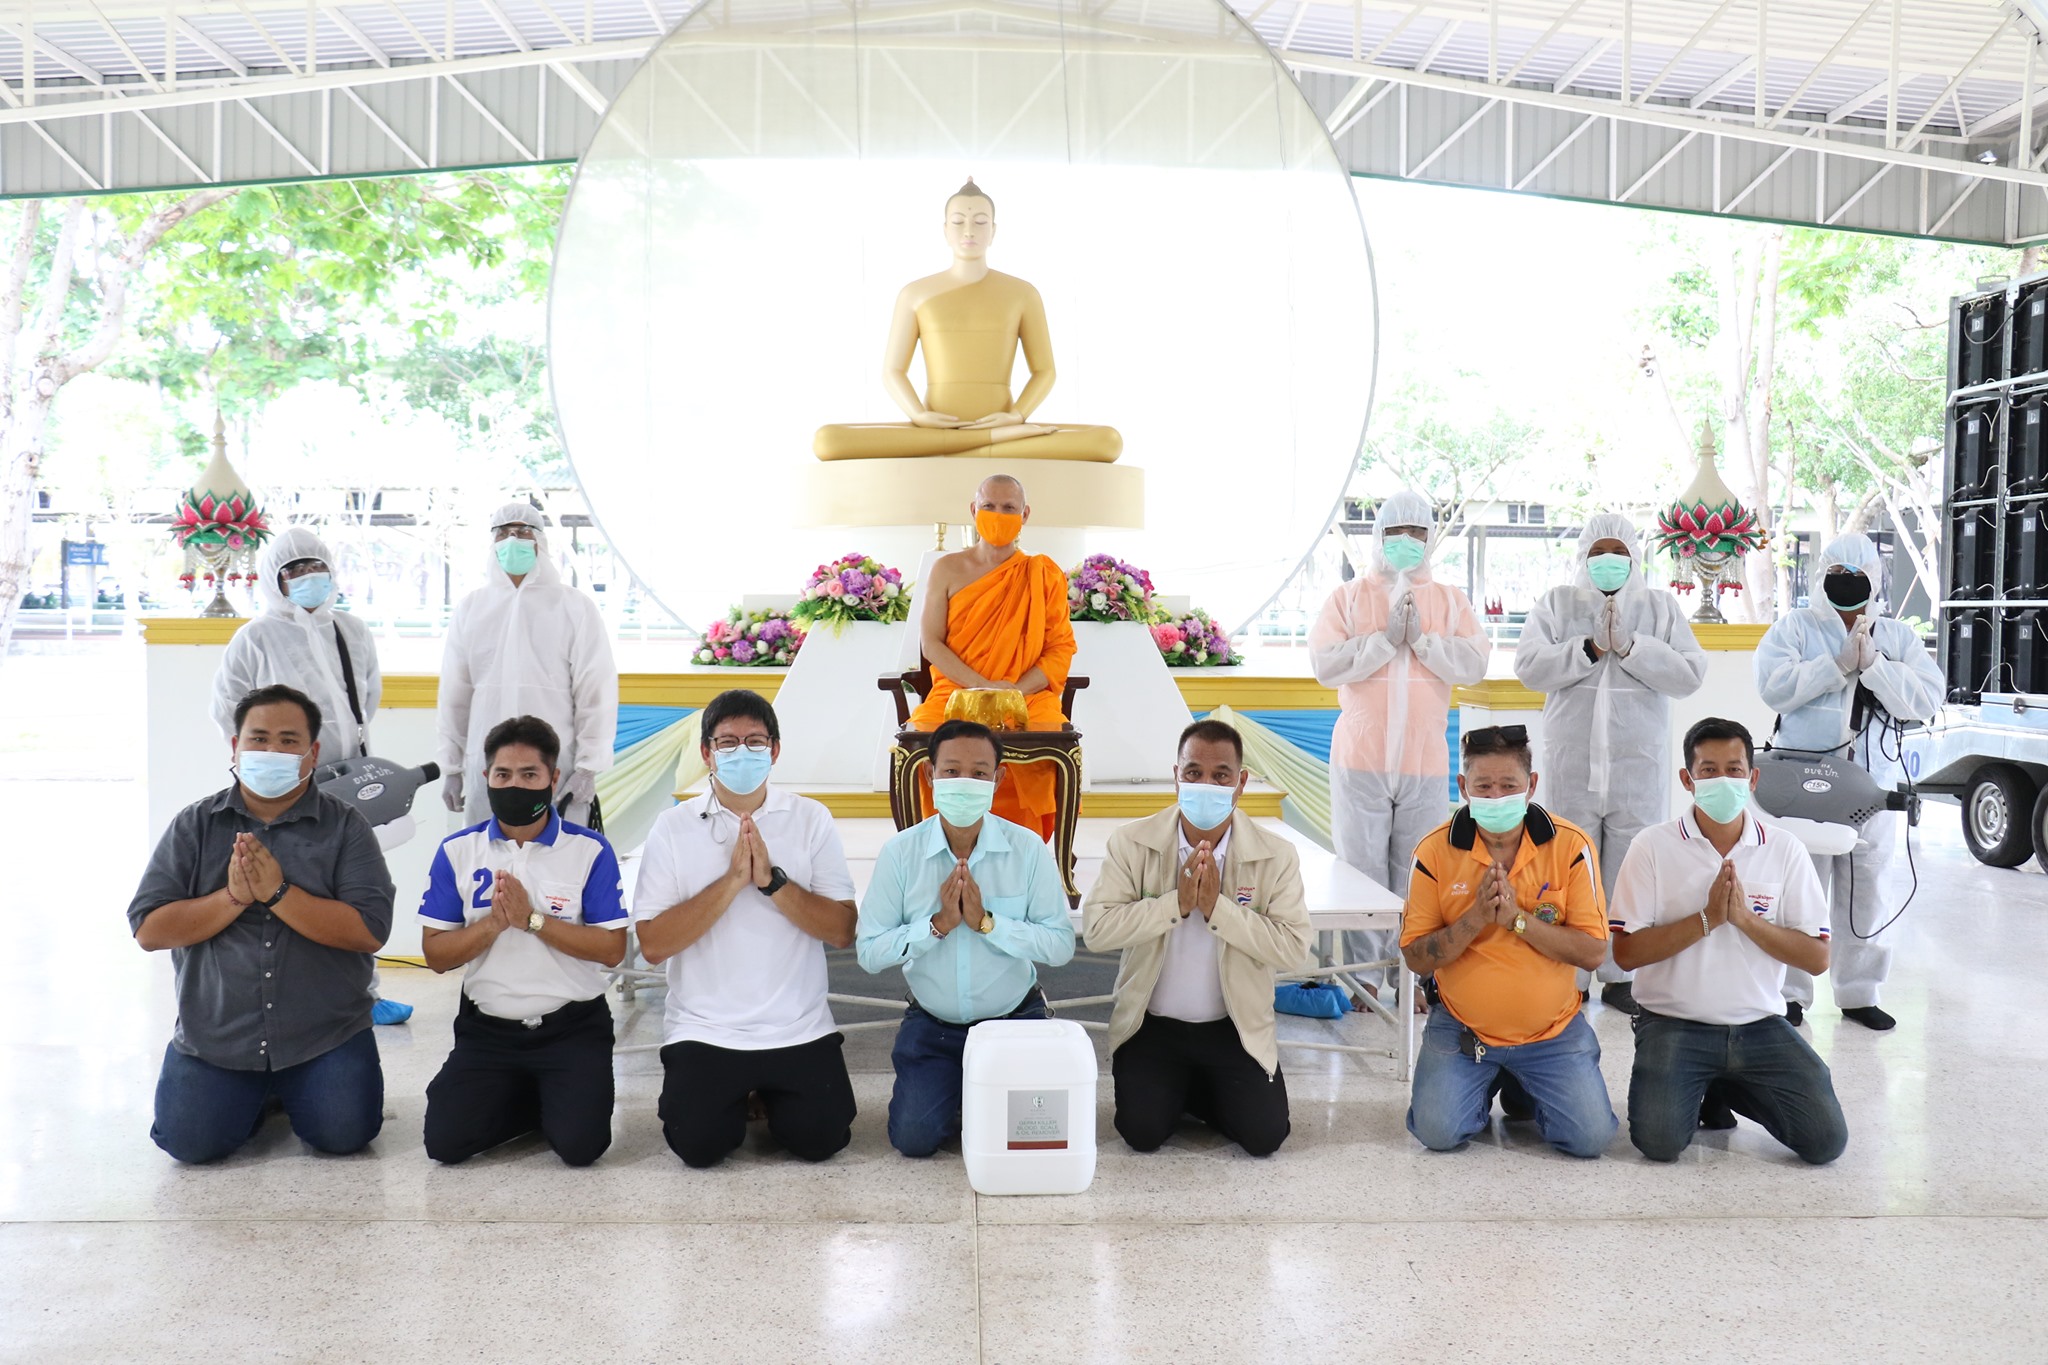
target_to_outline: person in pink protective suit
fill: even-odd
[[[1486,672],[1489,646],[1469,599],[1457,587],[1435,581],[1428,568],[1437,523],[1431,500],[1410,490],[1386,498],[1377,509],[1369,573],[1339,587],[1326,602],[1309,636],[1313,671],[1320,683],[1338,688],[1341,712],[1333,734],[1331,755],[1332,823],[1336,855],[1397,895],[1405,895],[1415,848],[1447,817],[1450,800],[1446,730],[1452,686],[1478,682]],[[1394,931],[1346,931],[1342,951],[1347,962],[1377,961],[1394,957]]]

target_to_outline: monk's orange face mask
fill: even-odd
[[[982,508],[975,513],[975,524],[978,536],[983,541],[999,547],[1013,544],[1022,532],[1023,520],[1021,515],[1000,513]]]

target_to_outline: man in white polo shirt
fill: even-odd
[[[1695,803],[1680,819],[1648,829],[1633,843],[1617,878],[1610,914],[1616,965],[1636,972],[1635,1057],[1628,1105],[1631,1142],[1651,1160],[1672,1161],[1690,1144],[1697,1127],[1732,1128],[1736,1112],[1750,1118],[1808,1163],[1826,1164],[1843,1152],[1848,1134],[1827,1066],[1784,1016],[1782,990],[1788,965],[1821,976],[1829,964],[1829,913],[1809,855],[1795,838],[1747,813],[1756,780],[1751,734],[1738,722],[1708,717],[1686,733],[1684,782]]]
[[[667,1142],[687,1166],[714,1166],[744,1141],[749,1093],[760,1095],[771,1135],[788,1151],[808,1161],[823,1161],[846,1146],[857,1107],[827,997],[825,946],[850,947],[855,931],[854,886],[831,815],[821,803],[768,785],[769,772],[779,753],[779,726],[770,703],[753,691],[729,690],[712,699],[701,715],[701,753],[713,772],[706,795],[666,810],[649,833],[633,903],[642,952],[650,964],[667,963],[668,985],[662,1058],[665,1076],[658,1109]]]
[[[568,1166],[589,1166],[609,1147],[614,1100],[613,1027],[601,967],[616,967],[624,957],[627,925],[618,859],[603,835],[563,821],[552,806],[558,778],[559,738],[544,720],[522,715],[498,724],[484,738],[484,773],[492,818],[446,838],[435,856],[420,911],[423,955],[436,973],[466,967],[451,1053],[427,1091],[424,1147],[434,1160],[454,1164],[538,1128]]]

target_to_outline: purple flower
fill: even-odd
[[[840,580],[850,594],[855,595],[865,594],[871,585],[872,580],[870,575],[857,569],[850,568],[840,573]]]
[[[751,662],[755,656],[755,647],[746,640],[739,640],[732,647],[732,657],[735,662],[743,665]]]

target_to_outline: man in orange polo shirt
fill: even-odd
[[[1443,1007],[1430,1014],[1415,1071],[1407,1127],[1431,1150],[1454,1150],[1488,1126],[1492,1092],[1510,1078],[1526,1092],[1543,1139],[1570,1156],[1598,1157],[1619,1127],[1600,1073],[1598,1039],[1581,1016],[1576,971],[1592,971],[1606,960],[1607,922],[1596,854],[1583,830],[1529,803],[1537,784],[1525,726],[1478,729],[1463,735],[1460,789],[1467,803],[1416,848],[1400,943],[1410,969],[1435,978]]]

